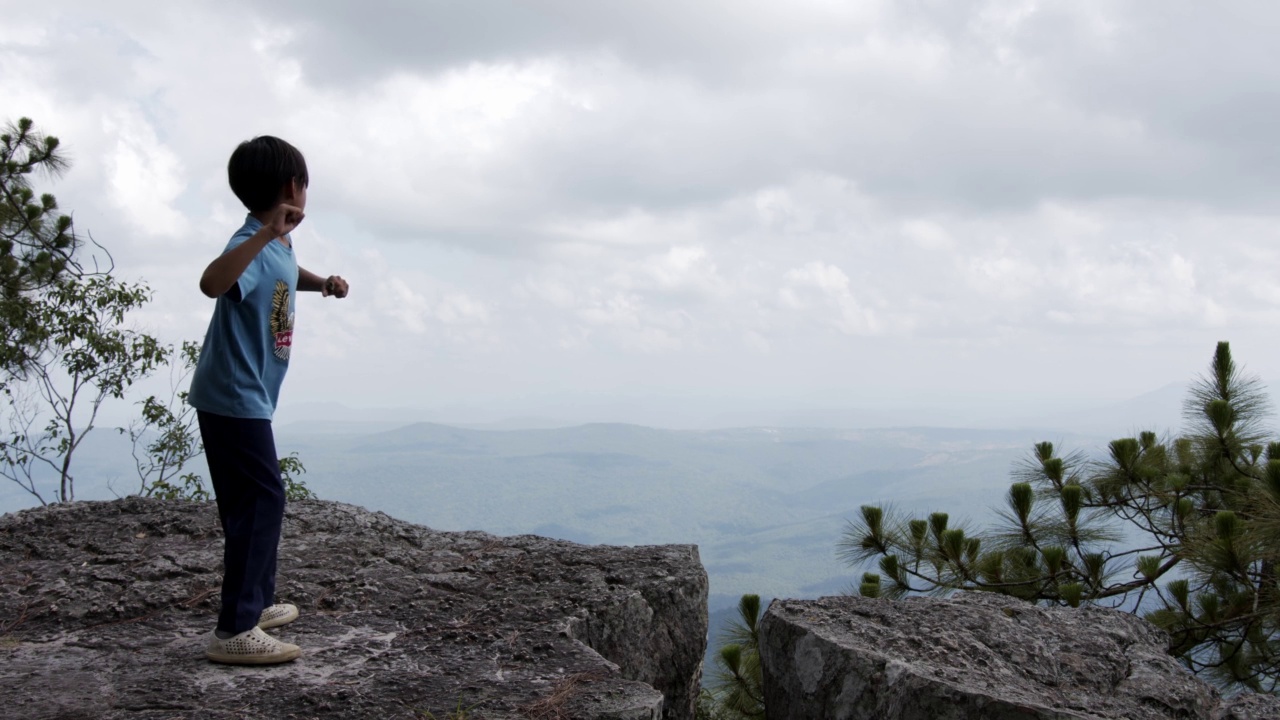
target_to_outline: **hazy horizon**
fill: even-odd
[[[664,430],[633,425],[598,424],[548,430],[476,430],[421,422],[381,427],[349,423],[339,431],[300,423],[278,425],[275,438],[281,455],[297,453],[307,467],[300,479],[321,499],[347,502],[444,531],[482,530],[500,535],[535,534],[590,544],[698,544],[711,579],[714,607],[724,605],[743,592],[793,596],[833,593],[845,588],[853,571],[837,559],[834,548],[846,523],[864,503],[885,503],[921,514],[943,508],[960,520],[982,521],[1007,489],[1012,467],[1025,459],[1033,443],[1047,439],[1072,450],[1097,453],[1106,438],[1059,432],[1048,438],[1034,430],[740,428],[723,430]],[[136,492],[140,481],[132,463],[128,438],[112,432],[95,432],[77,452],[74,467],[78,500],[105,500]],[[0,484],[0,512],[10,512],[39,504],[13,483]],[[205,476],[204,458],[196,458],[187,469]]]
[[[1001,502],[1016,464],[1026,459],[1033,443],[1048,439],[1064,451],[1097,456],[1112,438],[1149,429],[1165,433],[1178,429],[1185,384],[1175,384],[1120,401],[983,427],[919,427],[920,422],[874,427],[878,415],[836,412],[760,418],[731,427],[675,429],[620,423],[617,409],[597,421],[527,417],[487,423],[478,409],[470,426],[412,409],[347,408],[335,402],[284,404],[274,426],[280,454],[299,453],[308,470],[302,478],[322,499],[349,502],[443,530],[483,530],[500,534],[532,533],[594,544],[694,543],[701,546],[714,591],[713,609],[730,605],[742,591],[790,597],[832,593],[846,589],[854,572],[835,557],[835,545],[845,524],[863,503],[886,503],[916,512],[944,509],[960,521],[984,522]],[[104,499],[135,491],[137,485],[127,441],[104,424],[77,455],[75,472],[80,499]],[[0,512],[32,506],[36,501],[9,483],[0,488]],[[188,468],[205,476],[203,457]],[[844,417],[850,423],[818,427]]]
[[[619,423],[666,429],[711,430],[744,427],[777,427],[842,429],[878,429],[898,427],[927,427],[964,429],[1041,428],[1049,431],[1119,433],[1138,427],[1174,431],[1180,428],[1182,403],[1188,383],[1173,383],[1139,395],[1102,401],[1042,402],[1037,413],[1016,398],[988,398],[981,402],[943,406],[914,405],[847,407],[779,403],[773,406],[745,403],[718,405],[690,403],[688,398],[620,397],[577,397],[567,394],[557,398],[435,407],[389,407],[348,405],[343,403],[304,401],[280,406],[275,419],[277,426],[350,422],[395,425],[423,422],[480,429],[524,429],[555,428],[594,423]]]

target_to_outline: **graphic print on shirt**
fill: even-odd
[[[273,295],[270,322],[270,329],[274,336],[274,356],[286,362],[290,359],[292,340],[292,334],[294,323],[294,315],[290,310],[290,294],[288,284],[283,280],[277,280]]]

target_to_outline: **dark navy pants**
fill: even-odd
[[[270,420],[235,418],[199,411],[197,416],[225,538],[222,607],[217,626],[218,630],[237,634],[255,627],[263,609],[274,602],[277,556],[285,504],[285,497]]]

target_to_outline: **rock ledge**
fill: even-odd
[[[426,718],[470,707],[470,718],[573,718],[683,720],[692,718],[707,627],[707,579],[694,546],[620,547],[588,546],[536,537],[439,532],[348,505],[318,500],[290,504],[281,548],[278,596],[300,606],[301,620],[272,632],[303,647],[304,657],[288,665],[265,668],[220,667],[203,660],[203,642],[217,614],[222,539],[212,504],[129,498],[111,502],[56,506],[0,516],[0,717],[45,718]]]
[[[1165,652],[1166,636],[1145,621],[1128,613],[1099,609],[1044,608],[1000,596],[962,593],[946,600],[915,598],[899,601],[853,597],[774,601],[761,622],[761,651],[766,701],[770,719],[931,720],[1096,720],[1116,718],[1131,720],[1259,720],[1280,718],[1280,699],[1269,696],[1243,696],[1225,702],[1212,687],[1194,677]]]

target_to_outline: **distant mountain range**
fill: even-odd
[[[1110,438],[1134,434],[1146,430],[1153,430],[1160,434],[1174,432],[1181,428],[1183,403],[1187,396],[1187,384],[1170,384],[1161,388],[1118,403],[1082,410],[1059,412],[1039,417],[1024,418],[1010,424],[1023,427],[1064,428],[1078,433],[1100,435]]]
[[[501,534],[537,533],[587,543],[640,544],[691,542],[699,545],[712,579],[713,609],[731,606],[743,591],[770,596],[810,596],[847,589],[856,571],[839,563],[834,550],[844,527],[864,503],[886,503],[920,514],[939,509],[981,523],[1007,490],[1010,469],[1040,440],[1050,440],[1065,448],[1098,453],[1111,438],[1149,428],[1166,432],[1179,426],[1184,387],[1169,386],[1109,407],[1012,420],[1006,429],[956,429],[921,427],[827,429],[782,425],[706,430],[671,430],[617,423],[559,426],[555,421],[526,418],[471,427],[404,421],[413,411],[401,409],[385,417],[336,405],[312,404],[281,413],[276,429],[280,453],[298,452],[309,472],[303,478],[321,497],[349,502],[445,530],[478,529]],[[92,499],[133,492],[138,486],[127,439],[103,428],[91,436],[77,458],[78,498]],[[0,483],[0,512],[29,506],[35,501],[11,483]],[[801,412],[794,417],[840,422],[840,415],[807,416]]]
[[[938,508],[982,517],[1007,487],[1009,467],[1043,437],[1027,431],[930,429],[840,430],[758,428],[705,431],[677,431],[618,424],[598,424],[546,430],[478,430],[420,423],[382,432],[320,435],[312,428],[284,426],[277,433],[282,452],[298,451],[310,470],[305,479],[321,496],[355,503],[442,529],[483,529],[500,534],[537,533],[588,543],[640,544],[692,541],[700,545],[717,594],[733,597],[747,591],[784,595],[809,594],[841,588],[853,572],[836,561],[834,549],[843,525],[861,504],[888,502],[923,511]]]
[[[1035,428],[1080,434],[1117,435],[1140,429],[1175,430],[1181,426],[1181,410],[1188,383],[1174,383],[1120,402],[1071,407],[1050,405],[1040,412],[1015,411],[1003,412],[993,407],[977,406],[865,408],[816,407],[785,410],[749,409],[684,415],[684,423],[661,422],[662,412],[631,404],[611,416],[605,409],[577,408],[544,413],[504,413],[499,409],[480,407],[410,408],[351,408],[335,403],[319,402],[286,403],[277,415],[277,426],[305,424],[309,429],[334,428],[387,429],[417,422],[430,422],[471,429],[496,430],[553,429],[600,423],[604,419],[624,421],[630,424],[703,430],[742,427],[869,429],[892,427],[946,427],[1014,429]],[[1273,397],[1279,397],[1280,386],[1272,386]],[[556,406],[571,406],[567,400]]]

